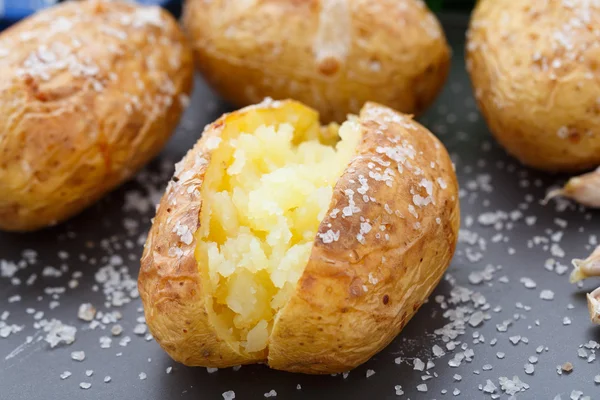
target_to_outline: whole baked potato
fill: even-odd
[[[453,166],[444,146],[427,130],[407,116],[373,103],[367,103],[358,116],[351,116],[344,124],[320,127],[317,112],[295,101],[269,101],[225,115],[204,129],[203,136],[178,165],[160,203],[144,249],[138,285],[145,309],[145,319],[155,339],[173,359],[191,366],[223,367],[263,362],[276,369],[307,373],[333,373],[357,367],[386,346],[402,329],[438,284],[454,253],[459,225],[458,188]]]
[[[225,98],[237,106],[244,106],[262,101],[266,96],[278,99],[294,98],[318,110],[323,121],[344,121],[348,113],[357,113],[366,101],[376,101],[406,113],[419,114],[432,103],[445,81],[449,69],[450,53],[444,34],[437,20],[421,0],[249,0],[245,1],[225,0],[187,0],[184,12],[184,23],[195,51],[196,65],[210,84]]]
[[[474,12],[469,29],[466,59],[478,104],[493,134],[508,151],[526,165],[549,171],[576,171],[590,169],[600,165],[600,83],[598,76],[600,61],[599,31],[600,21],[600,8],[595,2],[552,0],[515,1],[511,0],[480,0]]]
[[[19,231],[33,230],[59,222],[77,213],[132,175],[161,149],[177,124],[192,87],[193,58],[184,36],[173,17],[158,7],[145,7],[118,2],[85,1],[64,3],[41,12],[17,24],[0,34],[0,176],[0,229]]]

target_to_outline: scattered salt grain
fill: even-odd
[[[112,340],[110,337],[106,336],[102,336],[99,338],[100,348],[105,349],[107,349],[111,347]]]
[[[75,351],[71,353],[71,358],[76,361],[83,361],[85,358],[85,352],[83,351]]]
[[[502,390],[506,395],[512,396],[521,391],[529,389],[529,385],[521,381],[517,376],[513,376],[513,379],[509,379],[505,377],[500,377],[499,380],[500,386]]]
[[[143,324],[137,324],[134,328],[133,333],[134,331],[134,334],[142,336],[143,335],[147,332],[147,325]]]
[[[440,357],[444,356],[445,354],[444,350],[439,346],[438,345],[434,345],[432,348],[433,354],[434,356],[439,358]]]
[[[81,382],[79,386],[81,387],[79,388],[86,390],[92,387],[91,383],[85,382]]]
[[[525,363],[524,369],[526,374],[531,375],[533,374],[535,369],[533,365],[529,363],[527,363],[526,365]]]
[[[376,373],[374,370],[370,369],[369,368],[366,372],[366,377],[368,378],[372,376]]]
[[[554,299],[554,292],[550,290],[542,290],[540,293],[540,299],[546,300],[550,301]]]
[[[88,303],[82,303],[79,307],[77,317],[82,320],[89,322],[93,320],[96,314],[96,309],[92,304]]]
[[[520,280],[520,281],[525,287],[529,289],[533,289],[537,287],[536,282],[534,281],[530,278],[526,277],[522,277]]]
[[[481,311],[477,311],[470,316],[469,321],[469,325],[473,326],[471,327],[476,327],[480,325],[483,321],[484,319],[484,315]]]
[[[496,392],[497,388],[495,384],[490,380],[489,379],[486,381],[486,385],[483,388],[484,393],[492,393]]]
[[[111,334],[114,336],[120,336],[123,331],[122,325],[116,324],[111,327]]]
[[[142,372],[140,373],[139,374],[139,379],[141,380],[145,380],[147,377],[146,373]]]
[[[275,397],[277,396],[277,392],[273,389],[268,392],[264,394],[265,399],[266,398]]]
[[[235,399],[235,392],[231,390],[224,392],[222,394],[223,399],[226,400],[231,400]]]
[[[68,378],[73,374],[69,371],[64,371],[64,372],[60,374],[60,378],[63,380]]]
[[[59,344],[64,343],[68,345],[72,344],[75,340],[76,333],[77,329],[75,327],[63,324],[60,320],[52,319],[49,323],[44,326],[44,331],[47,333],[44,339],[48,344],[49,342],[51,348],[53,348]]]
[[[400,385],[395,385],[395,388],[394,386],[396,396],[400,396],[404,394],[403,389],[402,391],[402,386]]]
[[[415,358],[413,361],[413,369],[419,371],[423,371],[425,367],[425,365],[422,360],[418,359],[420,358]]]
[[[570,399],[573,400],[580,400],[580,399],[583,394],[583,392],[581,391],[573,390],[570,395]]]

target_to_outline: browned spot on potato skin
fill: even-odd
[[[320,73],[327,76],[331,76],[338,72],[339,68],[340,68],[340,64],[339,60],[333,57],[327,57],[320,61],[318,65],[318,69]]]
[[[316,279],[311,275],[307,274],[302,280],[301,282],[301,286],[303,290],[308,291],[313,287],[316,281]]]
[[[383,296],[383,304],[386,305],[389,303],[389,297],[387,294]]]
[[[570,128],[572,129],[569,129],[568,138],[569,141],[576,144],[580,142],[582,138],[582,136],[578,131],[578,130],[574,128]]]

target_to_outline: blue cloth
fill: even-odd
[[[39,10],[54,5],[62,0],[0,0],[0,29],[8,26],[30,15]],[[178,12],[181,0],[136,0],[138,3],[150,5],[160,5],[169,9],[173,12]]]

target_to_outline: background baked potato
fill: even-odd
[[[21,231],[37,229],[63,220],[76,213],[128,178],[161,149],[177,124],[192,87],[193,59],[184,37],[172,16],[157,7],[144,7],[120,2],[85,1],[64,3],[41,12],[17,24],[0,34],[0,171],[0,229]]]
[[[467,65],[480,109],[494,135],[507,150],[526,165],[550,171],[576,171],[590,169],[600,165],[600,81],[598,77],[600,58],[597,28],[600,24],[600,8],[589,2],[552,0],[515,1],[511,0],[480,0],[474,12],[468,33],[467,54]]]
[[[184,23],[195,51],[196,65],[216,91],[233,104],[243,106],[260,102],[267,96],[277,99],[294,98],[318,110],[323,121],[343,121],[348,113],[357,113],[366,101],[376,101],[406,113],[419,114],[433,101],[445,81],[449,68],[450,52],[443,32],[436,18],[421,0],[311,0],[303,1],[281,0],[272,1],[187,0],[184,12]]]
[[[295,101],[267,102],[225,115],[206,128],[200,140],[179,164],[160,204],[144,249],[138,283],[147,323],[156,341],[176,360],[187,365],[217,367],[263,362],[273,368],[304,373],[329,373],[350,370],[380,351],[398,334],[436,286],[454,254],[459,224],[458,187],[453,167],[445,148],[430,132],[407,116],[373,103],[366,104],[358,117],[352,116],[342,125],[319,126],[317,112]]]

